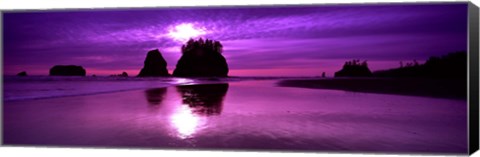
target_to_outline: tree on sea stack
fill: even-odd
[[[368,67],[367,61],[362,61],[364,62],[360,63],[360,60],[353,60],[351,61],[347,61],[344,65],[342,69],[334,74],[335,77],[368,77],[372,76],[372,73]]]
[[[222,44],[218,41],[210,40],[208,39],[204,40],[201,38],[197,40],[190,39],[185,45],[182,45],[182,55],[178,62],[174,71],[172,75],[179,77],[227,77],[229,71],[227,62],[222,53],[223,48]]]

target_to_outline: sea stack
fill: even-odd
[[[17,76],[27,76],[27,72],[25,71],[23,71],[19,73],[18,72]]]
[[[191,38],[186,44],[182,46],[182,55],[178,62],[174,71],[172,75],[179,77],[227,77],[229,69],[226,60],[222,54],[222,49],[223,47],[219,41],[208,40],[204,40],[200,38],[200,39],[196,41]]]
[[[163,57],[158,49],[153,50],[149,51],[144,62],[144,67],[143,67],[138,75],[138,77],[152,77],[165,76],[169,76],[169,74],[167,68],[166,69],[167,63]]]
[[[351,61],[347,61],[344,65],[342,69],[334,74],[335,77],[368,77],[372,76],[372,72],[369,69],[366,61],[360,63],[360,60],[353,60]]]
[[[126,72],[121,72],[123,73],[119,76],[124,77],[128,77],[128,73]]]
[[[86,75],[86,71],[82,66],[72,65],[56,65],[50,69],[49,75],[52,76],[84,76]]]

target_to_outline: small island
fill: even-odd
[[[148,52],[146,58],[144,62],[144,67],[143,67],[138,75],[138,77],[153,77],[166,76],[170,76],[167,69],[167,63],[163,57],[161,53],[158,49],[156,49]]]
[[[28,76],[28,75],[26,71],[21,71],[23,72],[19,72],[16,76]]]
[[[362,61],[364,62],[360,63],[360,60],[353,60],[351,61],[347,61],[344,65],[342,69],[334,74],[335,77],[368,77],[372,76],[372,73],[368,67],[367,61]]]
[[[56,65],[50,69],[49,74],[51,76],[86,76],[86,71],[82,66],[72,65]]]
[[[181,47],[182,52],[182,56],[178,61],[175,69],[172,76],[181,77],[227,77],[229,71],[227,62],[222,54],[222,50],[223,46],[219,41],[215,41],[207,39],[205,41],[201,38],[197,40],[190,39],[186,44]]]

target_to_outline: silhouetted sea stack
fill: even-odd
[[[353,60],[351,61],[347,61],[344,65],[342,69],[334,74],[335,77],[368,77],[372,76],[372,72],[369,69],[366,61],[365,61],[361,63],[360,62],[359,60]]]
[[[169,76],[168,69],[167,71],[166,65],[167,67],[167,63],[163,57],[158,49],[153,50],[149,51],[144,62],[144,67],[143,67],[138,75],[138,77],[151,77],[156,76],[154,77],[163,76]]]
[[[27,72],[25,71],[23,71],[19,73],[18,72],[17,76],[27,76]]]
[[[120,74],[113,74],[109,76],[111,77],[128,77],[128,73],[127,72],[123,72]]]
[[[413,64],[408,62],[406,66],[401,65],[401,67],[387,70],[377,71],[372,74],[376,77],[392,77],[427,78],[453,78],[462,80],[466,79],[467,75],[467,53],[464,51],[460,51],[458,52],[454,52],[443,56],[435,57],[430,57],[424,64],[420,64],[414,60]]]
[[[52,76],[84,76],[86,75],[86,71],[82,66],[70,65],[56,65],[50,69],[49,75]]]
[[[123,73],[119,76],[124,77],[128,77],[128,73],[124,72],[121,72]]]
[[[222,54],[222,47],[223,47],[219,41],[208,40],[204,40],[200,38],[200,39],[196,41],[191,38],[186,44],[182,46],[182,56],[177,63],[176,68],[173,73],[174,76],[181,77],[227,77],[229,69],[226,60]]]

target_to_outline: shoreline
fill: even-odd
[[[325,79],[305,80],[284,80],[277,82],[277,86],[284,87],[306,88],[313,89],[324,89],[341,90],[355,92],[386,94],[406,95],[411,96],[418,96],[439,98],[460,99],[467,99],[467,84],[466,79],[441,79],[419,78],[329,78]]]

